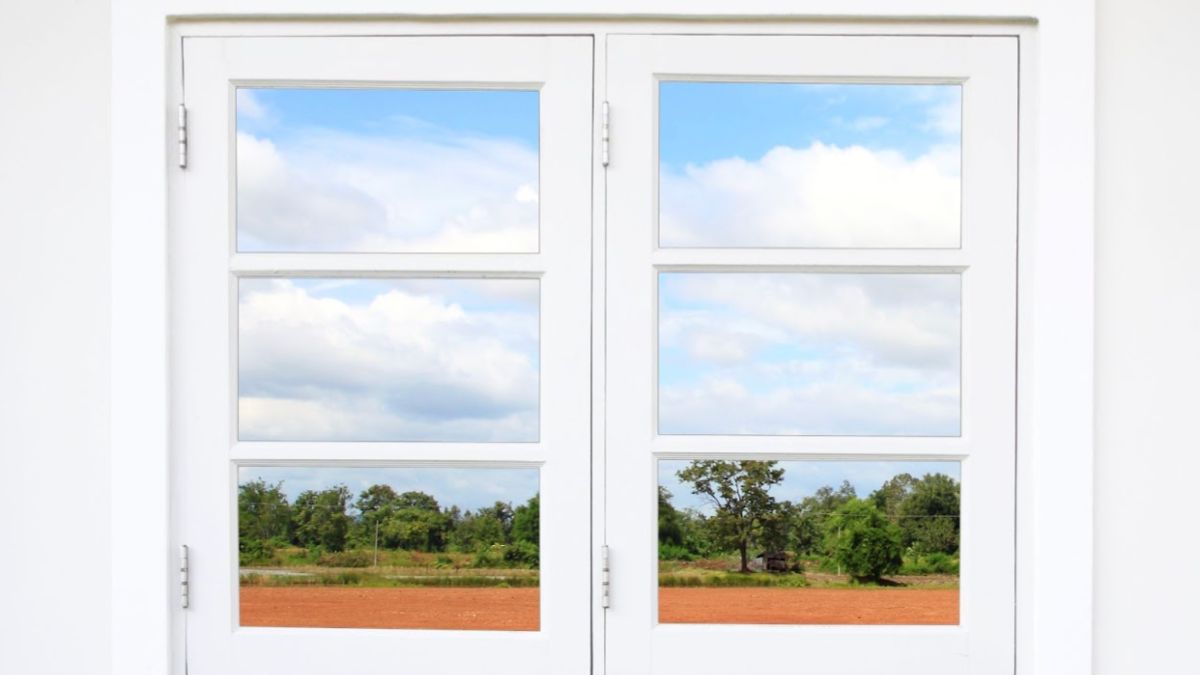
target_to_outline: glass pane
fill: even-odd
[[[239,88],[237,94],[237,246],[242,252],[536,252],[538,248],[538,93],[534,91],[472,91],[392,89],[307,89]]]
[[[957,436],[960,428],[960,277],[954,274],[729,273],[660,273],[659,280],[659,432],[665,434],[720,434]]]
[[[660,623],[761,624],[959,624],[960,466],[958,462],[910,461],[818,461],[666,460],[659,461],[659,619]]]
[[[438,279],[246,278],[239,282],[238,429],[241,440],[340,441],[537,441],[539,417],[539,282],[531,279]]]
[[[540,507],[537,469],[302,467],[240,467],[238,476],[239,596],[241,626],[456,629],[461,630],[539,630],[539,539]]]
[[[961,86],[957,85],[664,82],[660,84],[660,245],[666,247],[959,247],[960,238],[960,148]]]

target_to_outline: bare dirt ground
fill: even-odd
[[[539,588],[365,588],[292,586],[288,587],[243,587],[239,590],[242,626],[457,629],[464,630],[539,630]],[[659,588],[661,623],[704,623],[952,625],[959,622],[959,592],[955,589],[887,588],[843,589],[801,588]]]
[[[240,592],[241,626],[260,626],[374,628],[404,628],[536,631],[539,627],[539,588],[368,588],[290,586],[286,587],[241,587]]]
[[[953,589],[886,588],[842,589],[801,588],[659,588],[659,620],[663,623],[872,624],[899,625],[959,624],[959,590]]]

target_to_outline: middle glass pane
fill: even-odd
[[[671,272],[659,274],[658,377],[658,429],[661,434],[955,436],[960,433],[960,348],[961,282],[959,274]]]
[[[238,427],[240,440],[293,441],[485,441],[536,442],[539,438],[539,282],[535,279],[447,279],[246,278],[239,281],[238,344]]]

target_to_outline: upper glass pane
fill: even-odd
[[[538,197],[539,99],[537,91],[491,90],[335,89],[240,88],[237,92],[237,249],[243,252],[536,252],[538,248]]]
[[[445,279],[247,278],[239,281],[238,427],[241,440],[310,441],[478,441],[537,442],[539,435],[539,282],[531,279]]]
[[[659,240],[662,247],[876,247],[956,248],[960,245],[961,91],[960,85],[665,82],[660,84],[660,191]]]
[[[960,429],[960,277],[956,274],[746,273],[679,273],[659,275],[659,432],[665,434],[834,435],[879,436],[957,436]]]

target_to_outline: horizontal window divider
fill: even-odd
[[[494,278],[540,278],[545,272],[540,254],[350,254],[333,254],[255,253],[251,254],[234,254],[230,260],[230,270],[240,276],[405,277]]]
[[[960,249],[945,250],[839,249],[809,250],[781,249],[658,249],[651,254],[652,265],[663,271],[719,271],[770,270],[787,271],[888,273],[961,272],[970,266],[970,257]]]
[[[843,459],[868,461],[873,460],[963,460],[970,454],[970,446],[962,437],[829,437],[807,436],[658,436],[651,442],[652,451],[658,458],[699,459],[767,459],[832,460]]]
[[[547,451],[541,443],[380,442],[269,442],[243,441],[232,445],[229,458],[240,465],[283,466],[297,465],[310,466],[364,466],[510,468],[538,467],[547,460]]]

